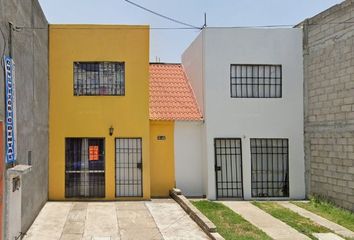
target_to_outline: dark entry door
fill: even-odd
[[[88,198],[101,198],[105,197],[105,168],[104,145],[104,139],[92,138],[66,138],[66,152],[65,175],[65,198],[79,198],[83,197]]]
[[[117,138],[116,141],[116,197],[143,197],[142,184],[142,138]]]
[[[241,143],[241,139],[235,138],[218,138],[214,140],[215,152],[215,160],[216,182],[216,192],[217,198],[243,198],[242,167],[242,158]]]
[[[269,138],[263,139],[258,138],[250,140],[251,148],[251,175],[252,179],[251,183],[252,197],[262,198],[263,197],[289,197],[289,144],[288,139],[271,139]]]

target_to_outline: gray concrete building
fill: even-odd
[[[298,27],[302,26],[304,34],[304,87],[305,99],[304,103],[305,111],[305,154],[307,191],[308,195],[316,194],[325,196],[339,205],[350,210],[354,210],[354,0],[347,0],[301,23]]]
[[[22,186],[21,232],[26,232],[47,200],[48,189],[48,23],[37,0],[0,0],[0,26],[1,30],[0,37],[0,47],[1,61],[3,61],[3,55],[10,55],[10,49],[12,49],[12,56],[15,63],[16,84],[17,132],[17,164],[32,164],[31,172],[23,176]],[[2,64],[0,78],[0,121],[4,121],[5,116],[4,107],[4,68]],[[10,41],[10,27],[9,22],[13,23],[12,36],[12,41]],[[7,170],[11,167],[7,165]],[[3,175],[7,175],[4,171]]]

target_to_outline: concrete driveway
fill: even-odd
[[[26,240],[105,240],[132,239],[137,240],[142,239],[146,240],[151,239],[209,239],[207,236],[189,216],[184,211],[177,203],[170,199],[130,202],[48,202],[44,207],[29,230],[24,238]]]

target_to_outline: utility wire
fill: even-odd
[[[140,5],[129,0],[124,0],[124,1],[133,5],[139,8],[144,10],[161,17],[176,23],[189,27],[196,29],[202,29],[202,27],[198,27],[181,21],[177,20],[161,14],[147,8]]]
[[[201,28],[191,27],[151,27],[137,26],[125,25],[122,27],[112,24],[111,27],[108,23],[107,27],[102,28],[99,25],[94,27],[72,27],[68,24],[69,27],[60,27],[60,25],[65,25],[67,24],[57,24],[59,25],[53,24],[53,29],[75,29],[79,30],[92,29],[109,30],[116,29],[137,29],[160,30],[201,30]],[[206,28],[213,29],[229,29],[236,28],[234,29],[241,28],[269,28],[286,27],[290,27],[301,26],[301,23],[297,24],[290,24],[268,25],[262,25],[228,26],[209,26]],[[336,25],[349,24],[354,24],[354,21],[347,21],[345,22],[320,23],[314,23],[306,24],[309,26]],[[50,28],[46,27],[35,27],[17,26],[18,31],[23,29],[24,30],[46,30]],[[86,25],[84,24],[76,24],[79,25]],[[75,23],[71,25],[76,25]],[[104,25],[106,24],[101,24]]]
[[[199,30],[203,29],[192,25],[189,27],[153,27],[143,26],[125,25],[121,26],[112,24],[101,24],[107,26],[103,28],[99,26],[90,27],[70,26],[71,25],[86,25],[84,24],[66,24],[70,27],[61,27],[60,25],[67,25],[65,24],[53,24],[53,29],[66,29],[70,30],[75,29],[80,30],[97,29],[101,30],[124,29],[137,29],[160,30]],[[213,29],[228,29],[251,28],[270,28],[285,27],[289,27],[302,26],[302,22],[297,24],[289,24],[267,25],[251,25],[245,26],[247,25],[241,26],[209,26],[206,28]],[[342,22],[338,22],[318,23],[310,23],[306,25],[310,26],[336,25],[349,24],[354,24],[354,21],[346,21]],[[24,30],[48,30],[48,27],[36,27],[20,26],[16,26],[17,32]],[[0,29],[2,34],[4,39],[4,32]],[[129,1],[125,0],[123,1]],[[89,25],[91,24],[86,24]]]

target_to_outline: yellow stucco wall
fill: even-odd
[[[49,58],[50,98],[50,118],[49,127],[50,131],[49,182],[49,200],[65,200],[65,137],[100,137],[105,138],[105,200],[115,200],[115,137],[141,137],[143,144],[143,199],[150,199],[150,147],[148,107],[149,31],[148,26],[88,25],[50,25],[50,54]],[[73,65],[74,61],[110,61],[125,62],[125,96],[73,96]],[[114,126],[114,136],[109,136],[109,126]]]
[[[169,196],[169,192],[175,185],[175,179],[174,156],[174,121],[150,121],[150,151],[151,157],[150,156],[151,165],[151,196],[156,197],[164,197]],[[160,136],[165,136],[166,140],[158,140],[157,137]]]

